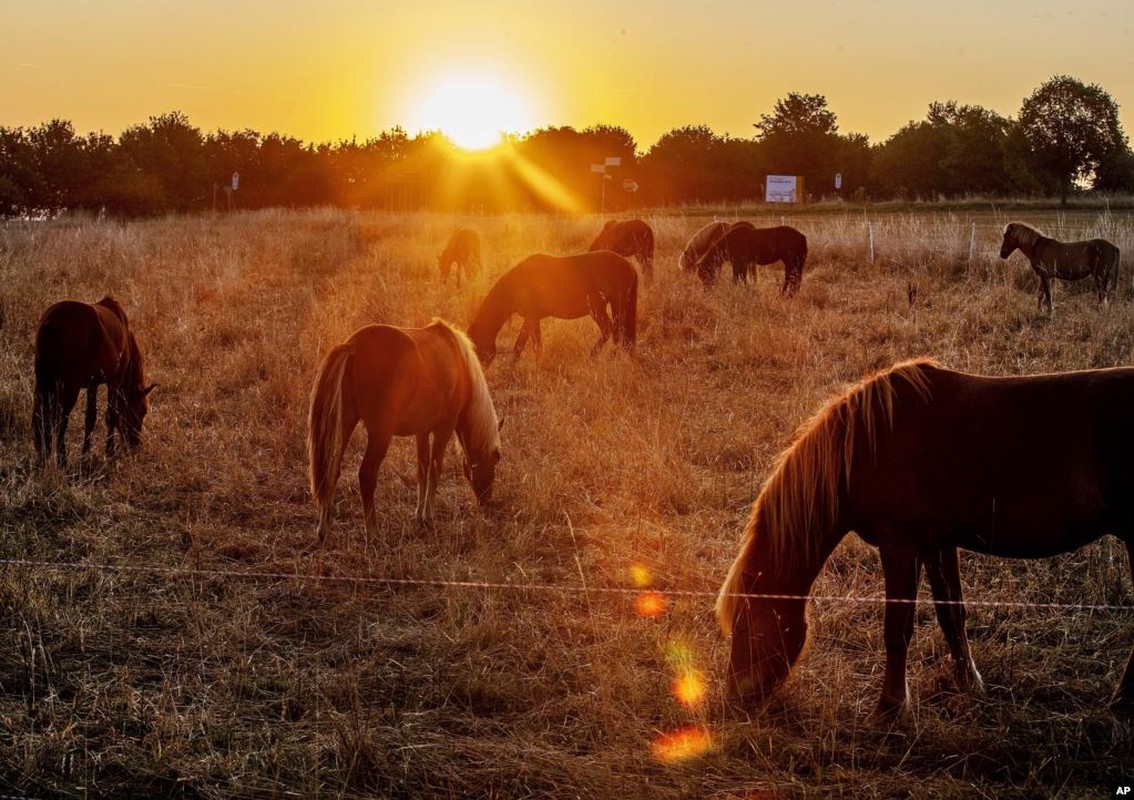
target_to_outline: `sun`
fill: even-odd
[[[412,127],[422,131],[439,130],[455,145],[469,151],[485,150],[499,143],[503,133],[518,133],[530,130],[534,125],[530,108],[521,91],[505,79],[489,73],[460,72],[454,71],[439,76],[423,85],[414,99],[410,114]]]

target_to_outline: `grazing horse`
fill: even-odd
[[[695,273],[702,258],[733,224],[722,221],[714,221],[706,225],[696,232],[688,241],[679,258],[679,265],[682,271],[688,273]],[[724,255],[718,250],[719,260],[705,266],[706,270],[711,269],[714,276],[723,263]]]
[[[697,272],[707,286],[711,285],[724,261],[729,261],[733,268],[734,281],[747,280],[748,272],[757,265],[767,265],[782,260],[785,268],[784,279],[781,294],[792,296],[799,289],[807,253],[807,239],[801,232],[789,226],[781,226],[759,229],[744,220],[730,226],[707,250],[697,262]]]
[[[637,290],[638,276],[634,266],[625,258],[613,252],[603,250],[562,257],[540,254],[529,256],[500,277],[490,290],[469,327],[468,333],[483,364],[487,367],[496,355],[496,338],[501,327],[516,313],[525,320],[514,346],[514,353],[517,358],[530,338],[539,353],[542,347],[540,320],[548,316],[564,319],[576,319],[589,314],[599,326],[601,336],[592,349],[593,357],[613,335],[615,343],[631,349],[636,339]]]
[[[1089,275],[1093,277],[1099,303],[1106,305],[1114,294],[1117,285],[1120,256],[1120,250],[1109,241],[1100,238],[1066,243],[1047,237],[1024,223],[1010,221],[1004,229],[1000,257],[1006,260],[1017,248],[1026,256],[1039,279],[1038,309],[1042,313],[1046,304],[1048,312],[1053,313],[1050,281],[1052,277],[1064,280],[1079,280]]]
[[[636,257],[647,280],[652,280],[655,239],[653,231],[649,224],[640,219],[622,221],[608,221],[589,248],[589,251],[609,250],[627,258]]]
[[[456,286],[460,288],[462,267],[470,278],[475,277],[481,270],[481,250],[479,234],[475,230],[464,228],[456,231],[450,238],[444,250],[438,257],[438,266],[443,282],[447,283],[452,265],[456,263]]]
[[[106,428],[106,455],[113,457],[117,433],[131,449],[140,445],[143,422],[149,407],[148,396],[155,385],[145,386],[142,356],[123,309],[117,300],[108,296],[93,304],[69,300],[54,303],[42,315],[36,332],[34,361],[35,383],[32,426],[38,465],[42,465],[50,455],[53,443],[57,462],[61,466],[67,465],[65,439],[69,416],[77,401],[80,390],[86,389],[87,399],[81,455],[87,456],[97,416],[97,390],[100,383],[107,386]]]
[[[716,601],[718,620],[731,642],[728,684],[732,693],[747,704],[767,696],[788,676],[803,649],[807,634],[806,599],[819,570],[850,529],[879,550],[885,579],[884,639],[886,655],[883,689],[874,717],[887,720],[907,703],[906,660],[913,629],[919,572],[924,566],[937,604],[936,614],[954,660],[956,679],[961,689],[982,687],[966,637],[957,548],[1013,558],[1045,557],[1074,550],[1110,532],[1124,541],[1134,569],[1134,425],[1129,414],[1134,395],[1134,368],[1122,368],[1017,377],[985,377],[947,370],[927,360],[902,363],[867,379],[834,400],[804,427],[777,465],[754,504],[741,547]],[[1134,653],[1113,695],[1114,708],[1134,705]]]
[[[480,505],[488,503],[500,455],[499,424],[484,374],[466,335],[437,319],[425,328],[404,328],[375,324],[363,327],[328,352],[322,362],[312,392],[309,416],[308,450],[311,490],[320,513],[316,546],[322,546],[331,527],[334,493],[345,448],[360,419],[367,432],[367,443],[358,476],[367,542],[377,533],[374,500],[378,470],[394,436],[416,436],[417,451],[417,521],[430,523],[445,449],[455,431],[465,455],[464,472]]]

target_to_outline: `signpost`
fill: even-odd
[[[604,157],[603,164],[593,163],[590,166],[590,171],[601,175],[602,184],[600,206],[600,214],[605,214],[605,192],[606,182],[612,179],[611,175],[607,174],[607,168],[621,166],[621,157]]]

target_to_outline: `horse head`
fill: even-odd
[[[787,677],[803,650],[806,641],[808,625],[805,612],[805,603],[802,599],[782,600],[768,600],[745,598],[739,602],[737,617],[733,625],[727,683],[730,695],[748,707],[769,697]]]
[[[1018,246],[1016,234],[1016,223],[1008,223],[1003,232],[1003,239],[1000,251],[1000,259],[1007,259]]]
[[[109,405],[115,410],[117,417],[117,429],[130,449],[137,449],[142,443],[142,430],[144,421],[149,409],[149,395],[157,384],[145,385],[130,383],[119,390],[110,392]]]
[[[491,499],[496,467],[501,457],[500,449],[494,447],[490,452],[474,461],[466,457],[463,466],[465,475],[472,487],[479,504],[484,507]]]

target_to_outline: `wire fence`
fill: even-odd
[[[251,581],[290,581],[360,586],[421,587],[569,594],[596,594],[638,596],[645,590],[664,597],[716,599],[717,591],[691,589],[659,589],[621,586],[573,585],[531,582],[511,582],[370,576],[333,576],[296,573],[174,567],[150,565],[122,565],[87,562],[60,562],[24,559],[0,559],[0,568],[16,567],[61,572],[94,572],[165,576],[192,579],[225,579]],[[908,598],[889,598],[877,595],[829,594],[736,593],[729,596],[758,601],[804,601],[873,604],[906,604],[961,605],[988,608],[1041,609],[1062,611],[1119,612],[1134,612],[1134,603],[1079,603],[962,599],[951,600]]]

